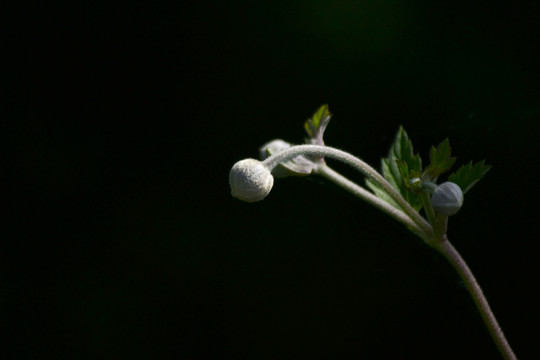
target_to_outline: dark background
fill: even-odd
[[[237,3],[123,2],[20,2],[6,12],[11,25],[4,35],[1,147],[4,169],[1,173],[4,221],[0,259],[0,323],[5,333],[0,351],[5,359],[132,359],[136,358],[327,359],[349,358],[500,359],[464,287],[446,262],[394,221],[317,177],[277,180],[271,195],[261,203],[246,204],[231,198],[227,182],[230,165],[243,158],[256,157],[258,147],[274,137],[302,143],[304,121],[324,102],[335,115],[325,135],[326,143],[351,152],[377,167],[400,124],[404,125],[424,159],[430,146],[449,136],[459,164],[484,159],[494,168],[467,196],[462,211],[450,220],[449,235],[478,278],[517,355],[524,359],[537,358],[538,282],[538,139],[540,115],[540,74],[538,66],[540,4],[536,1],[488,2],[420,1],[310,1]],[[329,162],[347,175],[358,176],[342,166]]]

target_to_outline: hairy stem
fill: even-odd
[[[426,191],[422,191],[420,196],[421,196],[422,205],[424,209],[424,211],[427,217],[429,222],[433,225],[436,216],[432,206],[431,203],[429,195]]]
[[[446,258],[455,269],[465,284],[491,336],[500,352],[506,360],[518,360],[510,346],[488,303],[486,298],[473,274],[468,266],[459,253],[444,236],[441,242],[433,246]]]
[[[380,185],[385,192],[395,201],[422,231],[428,239],[432,234],[432,227],[399,193],[391,184],[374,169],[363,161],[348,153],[331,147],[316,145],[296,145],[274,154],[262,162],[271,170],[280,163],[287,161],[299,155],[317,156],[331,158],[342,161],[355,169],[359,171],[371,180]]]
[[[397,209],[357,184],[351,181],[326,165],[324,164],[315,168],[314,172],[319,175],[333,182],[363,200],[410,228],[414,232],[420,236],[424,235],[423,234],[420,228],[413,222],[409,216],[402,211]]]

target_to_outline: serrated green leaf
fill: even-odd
[[[325,130],[332,116],[332,115],[329,111],[328,105],[325,104],[318,108],[316,112],[312,116],[312,117],[305,122],[304,127],[309,137],[308,142],[319,145],[324,145],[323,136]]]
[[[391,166],[391,162],[389,158],[384,158],[382,159],[381,160],[381,168],[383,176],[394,188],[399,189],[400,187],[401,178],[400,176],[396,176],[396,172],[392,170]]]
[[[419,154],[415,154],[413,148],[412,143],[408,135],[401,125],[397,133],[393,144],[390,149],[389,156],[385,159],[391,171],[397,188],[408,203],[418,211],[422,206],[421,198],[416,194],[408,190],[411,173],[417,174],[421,172],[422,164]]]
[[[405,161],[398,159],[397,158],[396,163],[397,165],[401,175],[402,179],[409,179],[409,171],[407,163]],[[406,181],[402,182],[406,185],[407,185],[408,181]]]
[[[418,211],[422,206],[421,197],[408,190],[409,182],[412,177],[418,176],[421,172],[421,159],[419,154],[414,154],[412,143],[403,127],[400,127],[397,133],[393,144],[391,145],[388,157],[382,159],[381,164],[381,171],[383,176],[393,187],[397,189],[400,193],[410,205]],[[389,202],[385,192],[372,183],[366,182],[368,186],[372,189],[377,196],[395,206],[395,203]],[[384,197],[380,195],[382,193],[386,196]]]
[[[484,163],[485,159],[474,164],[471,162],[462,166],[454,173],[449,176],[448,180],[457,184],[462,190],[464,194],[472,188],[491,168],[491,166]]]
[[[403,183],[408,190],[418,194],[421,191],[417,185],[413,185],[413,180],[415,177],[417,181],[421,181],[419,178],[421,174],[419,171],[409,169],[407,164],[405,161],[398,159],[396,161],[397,165],[403,179],[407,179]]]
[[[436,149],[434,146],[432,146],[429,153],[430,162],[429,166],[425,169],[424,175],[429,177],[431,181],[434,180],[440,175],[448,171],[454,164],[456,160],[456,157],[451,157],[451,149],[448,137],[444,141],[439,144]]]
[[[372,190],[375,195],[389,204],[397,209],[402,211],[401,207],[381,188],[375,183],[368,179],[366,179],[366,185]]]
[[[403,127],[401,125],[394,141],[391,147],[389,157],[393,155],[396,159],[403,160],[407,165],[409,171],[414,171],[421,172],[422,163],[419,154],[414,154],[412,143]]]

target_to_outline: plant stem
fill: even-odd
[[[442,240],[432,246],[440,252],[450,263],[455,269],[465,284],[490,334],[500,352],[506,360],[518,360],[510,346],[488,303],[486,298],[472,272],[462,257],[449,241],[443,236]]]
[[[422,191],[420,195],[424,211],[427,217],[429,222],[433,225],[434,224],[436,215],[431,204],[430,198],[428,192],[424,191]]]
[[[402,211],[390,205],[385,201],[381,199],[357,184],[351,181],[326,165],[322,164],[314,169],[315,173],[333,182],[373,206],[387,214],[408,227],[417,234],[422,237],[423,235],[422,230],[413,222],[409,216]]]
[[[348,153],[341,150],[326,146],[314,145],[296,145],[281,151],[271,156],[262,162],[264,165],[271,170],[280,163],[287,161],[299,155],[317,156],[331,158],[342,161],[355,169],[359,171],[371,180],[380,185],[385,192],[395,201],[423,232],[427,238],[431,237],[433,230],[431,226],[399,193],[391,184],[374,169],[363,161]]]

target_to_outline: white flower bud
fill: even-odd
[[[248,202],[255,202],[264,199],[270,192],[272,188],[274,180],[270,170],[259,161],[255,159],[246,159],[238,162],[232,167],[229,176],[229,181],[232,196],[241,200]]]
[[[431,198],[431,202],[434,210],[438,213],[448,216],[456,214],[462,206],[464,198],[463,193],[460,187],[456,184],[452,182],[446,182],[441,184],[434,190]]]

